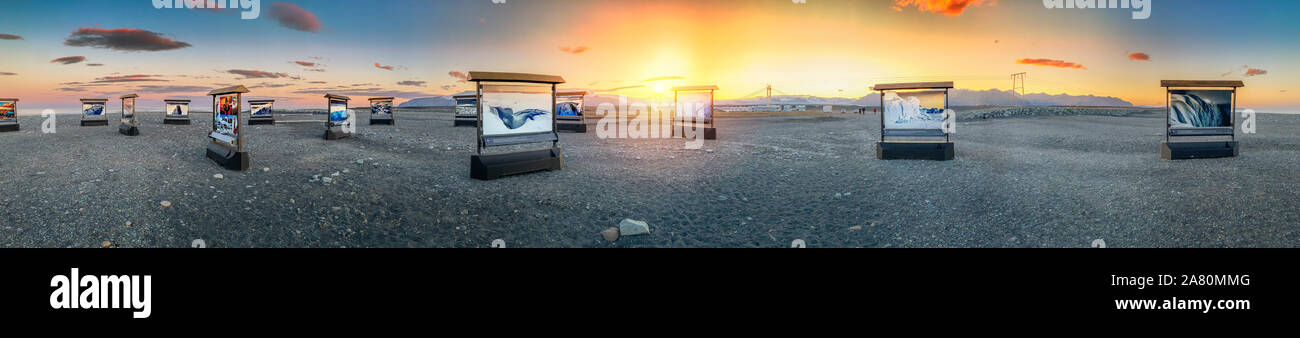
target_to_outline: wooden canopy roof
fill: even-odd
[[[1240,81],[1204,80],[1161,80],[1161,87],[1229,87],[1233,88],[1244,87],[1244,81]]]
[[[950,89],[955,87],[953,82],[950,81],[946,82],[927,82],[905,83],[879,84],[875,85],[872,89],[875,91],[896,90],[930,89]]]
[[[102,99],[94,98],[86,99],[88,98],[84,98],[79,100],[84,103],[101,103],[106,102],[109,100],[107,99]]]
[[[538,83],[558,84],[566,82],[561,76],[533,74],[515,73],[491,72],[482,72],[470,71],[468,81],[485,82],[515,82]]]
[[[328,99],[335,99],[340,100],[349,101],[352,100],[348,97],[340,95],[328,94],[327,93],[324,97]]]
[[[241,85],[235,86],[215,89],[209,92],[208,95],[219,95],[239,93],[248,93],[249,91],[245,86]]]
[[[372,101],[391,101],[395,99],[394,97],[374,97],[367,100]]]
[[[572,91],[560,91],[556,93],[556,96],[585,96],[589,94],[589,92],[580,90],[574,91],[570,90]]]
[[[136,98],[140,97],[136,94],[127,94],[129,95],[124,95],[119,98],[121,99]]]

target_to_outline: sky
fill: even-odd
[[[471,88],[463,77],[470,71],[522,72],[563,76],[568,87],[641,97],[672,94],[666,90],[679,85],[719,85],[719,100],[752,97],[769,84],[783,94],[854,98],[867,95],[875,83],[954,80],[963,89],[1011,89],[1010,73],[1027,73],[1026,90],[1032,93],[1113,96],[1141,105],[1164,105],[1163,79],[1244,80],[1238,106],[1267,111],[1300,111],[1300,76],[1300,45],[1293,43],[1300,29],[1288,20],[1300,10],[1300,1],[1152,0],[1150,19],[1134,20],[1131,9],[1049,9],[1039,0],[739,0],[487,0],[261,1],[259,19],[242,20],[238,10],[156,9],[152,0],[72,1],[10,0],[0,31],[0,97],[19,97],[21,111],[74,110],[82,97],[114,98],[131,92],[141,95],[139,110],[161,110],[163,97],[190,98],[204,103],[208,89],[239,83],[251,88],[246,98],[276,98],[278,108],[324,108],[326,93],[352,96],[354,106],[364,105],[368,96],[396,96],[398,101],[457,93]]]

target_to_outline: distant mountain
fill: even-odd
[[[1118,98],[1089,95],[1085,96],[1078,96],[1062,94],[1052,95],[1041,93],[1025,94],[1025,104],[1033,106],[1132,106],[1133,104]],[[1018,104],[1016,99],[1017,95],[1012,92],[993,89],[985,90],[976,90],[956,89],[949,92],[949,106],[1006,106]],[[879,93],[873,93],[863,97],[855,99],[851,98],[828,98],[813,96],[773,96],[772,105],[850,105],[877,106],[881,103]],[[766,98],[752,98],[750,99],[724,100],[717,101],[716,105],[763,105],[767,103]]]
[[[1025,105],[1036,106],[1116,106],[1121,107],[1134,106],[1129,102],[1115,97],[1087,95],[1079,96],[1063,94],[1053,95],[1042,93],[1025,94]],[[949,106],[1004,106],[1017,105],[1017,96],[1012,91],[995,89],[979,90],[957,89],[950,91]],[[881,98],[877,92],[860,98],[829,98],[813,96],[774,96],[771,102],[775,105],[847,105],[878,106]],[[403,103],[398,107],[437,107],[454,106],[455,102],[450,95],[437,97],[416,99]],[[585,97],[585,106],[597,106],[603,103],[619,105],[619,95],[593,94]],[[714,103],[719,106],[740,105],[763,105],[767,103],[766,98],[752,98],[748,99],[719,100]],[[628,97],[629,103],[650,103],[652,99]]]
[[[457,102],[452,98],[456,95],[471,94],[474,92],[462,92],[452,95],[413,99],[398,105],[398,107],[404,108],[423,107],[448,107],[455,106]]]

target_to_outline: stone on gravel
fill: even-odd
[[[617,241],[620,236],[620,229],[611,227],[601,232],[602,237],[609,242],[613,242]]]
[[[222,174],[217,174],[213,175],[213,178],[218,179],[223,179],[224,177],[224,175]]]
[[[263,170],[261,171],[265,172],[269,172],[271,170],[267,167],[265,167],[261,169]]]
[[[619,230],[620,236],[633,236],[650,234],[650,230],[648,225],[646,222],[629,219],[625,219],[619,223]]]
[[[110,241],[103,241],[101,244],[101,248],[107,248],[113,245],[112,244]]]
[[[853,226],[848,229],[851,231],[859,231],[863,229],[863,226],[859,225],[857,226]]]
[[[160,205],[162,208],[168,208],[172,206],[172,203],[169,201],[162,201],[161,200]]]

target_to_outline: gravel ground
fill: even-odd
[[[453,128],[450,112],[398,110],[398,126],[367,126],[364,113],[357,137],[325,142],[322,123],[246,127],[252,164],[249,172],[224,171],[203,155],[211,114],[195,114],[192,126],[162,125],[160,113],[141,113],[141,137],[118,135],[115,115],[107,127],[78,127],[78,115],[59,116],[57,134],[41,134],[39,116],[21,116],[22,132],[0,134],[0,199],[0,245],[8,247],[101,247],[187,247],[200,238],[210,247],[488,247],[499,238],[509,247],[788,247],[802,239],[808,247],[1084,247],[1101,238],[1111,247],[1294,247],[1300,245],[1300,135],[1300,115],[1259,115],[1259,134],[1241,136],[1241,158],[1166,162],[1158,158],[1163,115],[1149,112],[1099,116],[969,119],[957,127],[957,160],[948,162],[874,160],[878,116],[840,115],[719,119],[720,140],[706,142],[703,150],[686,150],[681,139],[598,139],[595,134],[561,134],[565,169],[480,182],[469,178],[469,157],[474,151],[474,128]],[[607,242],[599,233],[627,218],[648,222],[653,233]]]

